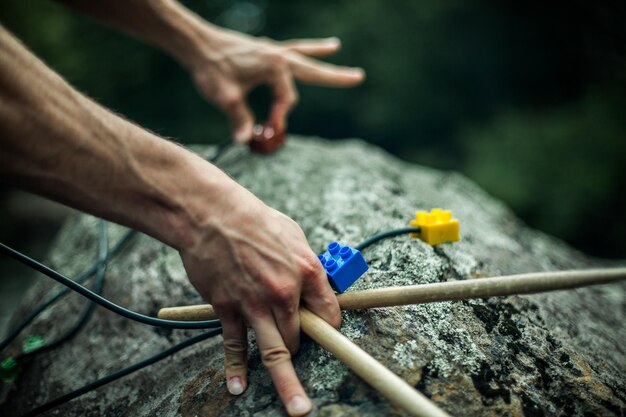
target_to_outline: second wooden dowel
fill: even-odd
[[[392,403],[413,416],[424,417],[450,417],[448,413],[439,408],[426,397],[411,386],[327,323],[322,318],[301,307],[300,312],[300,320],[302,331],[308,335],[321,346],[335,356],[356,374],[378,391]]]

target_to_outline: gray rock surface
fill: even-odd
[[[343,312],[343,333],[450,413],[457,416],[623,416],[626,410],[626,330],[624,325],[626,284],[613,285],[535,295]],[[315,251],[334,240],[353,245],[379,231],[405,226],[417,209],[448,208],[461,220],[462,242],[433,248],[420,241],[403,236],[387,240],[363,251],[371,269],[352,289],[360,289],[470,279],[503,274],[590,267],[608,264],[586,257],[557,240],[524,226],[507,208],[460,175],[404,163],[359,140],[337,142],[291,137],[286,148],[268,157],[247,154],[245,149],[232,149],[219,162],[224,169],[270,205],[288,214],[302,225]],[[251,335],[249,390],[236,399],[228,394],[223,379],[221,337],[191,347],[162,362],[84,396],[49,413],[64,416],[283,416],[283,408],[260,361]],[[133,323],[100,308],[86,327],[74,340],[28,364],[17,381],[4,387],[0,415],[15,416],[122,367],[163,350],[197,332],[160,330]],[[138,312],[155,315],[161,306],[196,304],[202,301],[190,286],[176,252],[147,236],[140,236],[109,265],[105,296]],[[315,416],[379,416],[403,414],[318,346],[307,339],[293,362],[316,407]],[[65,225],[49,258],[50,266],[74,277],[96,259],[97,221],[89,216],[76,216]],[[70,326],[85,302],[74,294],[41,317],[30,331],[52,338]],[[50,280],[43,278],[29,293],[18,313],[24,314],[54,291]],[[109,225],[110,241],[115,241],[125,229]],[[198,148],[198,152],[209,157],[212,148]]]

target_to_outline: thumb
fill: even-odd
[[[271,84],[274,95],[274,102],[273,102],[269,117],[271,125],[278,131],[284,131],[286,126],[286,118],[289,113],[297,103],[298,99],[298,94],[294,84],[293,78],[289,72],[283,71],[277,75]]]
[[[233,138],[237,143],[245,143],[251,140],[254,122],[254,117],[244,97],[238,99],[229,103],[225,110],[230,120]]]

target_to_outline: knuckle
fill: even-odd
[[[273,289],[272,293],[272,297],[274,301],[278,303],[282,306],[289,306],[295,304],[296,294],[296,290],[295,286],[289,285],[284,285]]]
[[[300,266],[300,271],[304,278],[309,279],[320,279],[324,277],[321,273],[322,266],[320,261],[316,255],[312,253],[303,256]]]
[[[255,298],[249,298],[246,303],[245,308],[246,317],[249,319],[254,318],[260,318],[264,317],[268,315],[266,303],[260,302]]]
[[[240,357],[247,352],[247,341],[235,339],[225,339],[223,345],[224,343],[224,349],[226,354],[230,356],[230,355]]]
[[[247,368],[247,362],[245,352],[236,352],[238,353],[231,352],[225,349],[225,357],[224,366],[229,372],[243,374]]]
[[[225,369],[228,371],[227,374],[241,375],[246,373],[247,367],[247,362],[244,360],[241,360],[232,362],[226,361],[225,364]]]
[[[232,300],[226,298],[220,297],[213,297],[212,302],[215,311],[222,314],[227,314],[231,311],[234,310],[235,306]]]
[[[329,319],[329,324],[337,329],[341,327],[342,319],[341,315],[339,311],[336,312],[336,313],[332,315],[330,321]]]
[[[324,295],[320,296],[320,303],[323,308],[327,311],[331,312],[334,314],[339,314],[340,311],[338,303],[336,296],[332,295],[326,296],[327,295]]]
[[[224,91],[219,94],[218,99],[219,104],[225,108],[225,109],[232,110],[237,107],[240,103],[243,97],[241,93],[234,90],[230,91]]]
[[[283,320],[287,320],[295,316],[297,310],[297,306],[295,302],[288,302],[290,303],[286,303],[281,306],[281,310],[280,312],[282,321]]]
[[[328,311],[331,313],[329,322],[333,327],[338,328],[341,326],[342,318],[340,309],[337,302],[336,298],[333,300],[324,300],[327,305]]]
[[[270,48],[266,53],[266,58],[269,63],[271,63],[271,68],[274,73],[279,74],[285,71],[287,71],[288,67],[288,61],[285,55],[285,52],[278,48]]]
[[[277,49],[272,52],[272,59],[276,68],[281,69],[279,70],[284,70],[286,69],[288,65],[288,61],[286,57],[285,56],[284,52],[279,49]]]
[[[232,372],[237,372],[244,371],[247,366],[247,342],[240,340],[224,340],[224,360],[225,368]]]
[[[285,223],[285,228],[292,234],[302,240],[306,240],[305,234],[302,229],[297,222],[288,216],[282,213],[278,212],[277,211],[277,215],[281,221]]]
[[[246,356],[247,352],[247,342],[240,340],[224,340],[224,360],[225,366],[228,370],[233,371],[238,371],[245,370],[247,365],[247,360]]]
[[[328,291],[326,295],[326,293],[320,296],[321,301],[322,299],[322,304],[330,310],[335,312],[339,312],[340,310],[338,301],[336,296],[333,291]]]
[[[270,369],[282,364],[291,360],[291,355],[288,349],[284,346],[278,346],[263,350],[261,353],[261,358],[263,363],[266,368]]]

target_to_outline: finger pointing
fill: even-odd
[[[283,341],[280,333],[270,313],[265,316],[248,319],[251,325],[255,330],[262,361],[269,373],[275,387],[290,416],[302,416],[308,414],[312,408],[312,404],[305,392],[295,372],[291,359],[290,353]]]
[[[323,39],[299,39],[282,42],[282,45],[287,49],[311,57],[323,57],[337,52],[341,48],[341,43],[339,39],[335,37]]]
[[[247,345],[246,328],[241,318],[230,316],[220,316],[223,331],[225,362],[225,371],[228,391],[234,395],[239,395],[244,392],[247,386]]]
[[[289,59],[290,65],[295,78],[299,81],[306,83],[320,85],[339,87],[350,87],[360,83],[364,80],[365,76],[364,69],[344,67],[322,62],[299,55],[292,55]]]

